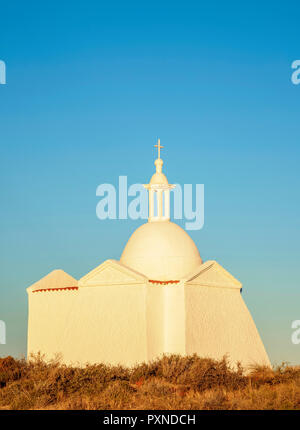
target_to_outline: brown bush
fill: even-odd
[[[130,369],[119,366],[110,366],[102,364],[73,367],[61,364],[58,358],[49,362],[45,361],[40,354],[27,361],[8,357],[0,359],[0,409],[300,409],[300,367],[289,366],[284,363],[273,370],[267,367],[255,366],[246,375],[238,364],[235,368],[230,367],[226,357],[219,361],[194,355],[185,357],[170,355],[149,363],[143,363]]]
[[[4,358],[0,358],[0,388],[1,388],[5,387],[8,382],[16,380],[20,378],[22,374],[22,370],[24,369],[24,362],[20,360],[15,360],[13,357],[9,356]]]

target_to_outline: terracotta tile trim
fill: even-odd
[[[150,280],[149,278],[149,282],[155,284],[165,285],[172,284],[177,284],[181,281],[177,280],[162,281],[156,280]]]
[[[78,287],[76,286],[72,287],[56,288],[42,289],[34,290],[33,293],[40,292],[50,292],[55,291],[72,290],[78,290]]]

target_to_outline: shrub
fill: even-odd
[[[129,369],[121,366],[111,366],[103,364],[74,367],[61,364],[59,358],[46,362],[40,354],[27,361],[8,357],[0,359],[0,409],[300,409],[300,367],[292,367],[284,363],[273,370],[262,366],[255,366],[246,375],[241,366],[231,367],[226,357],[221,360],[202,358],[195,355],[183,357],[176,355],[166,355],[149,363],[143,363]]]

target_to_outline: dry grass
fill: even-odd
[[[108,366],[103,364],[89,365],[83,368],[68,367],[60,364],[58,360],[46,363],[39,355],[30,361],[16,360],[11,357],[0,359],[0,409],[153,409],[203,409],[207,410],[224,409],[300,409],[300,367],[290,367],[284,364],[272,370],[258,366],[245,376],[240,366],[234,370],[230,368],[226,359],[217,361],[196,356],[182,357],[174,355],[164,357],[148,364],[142,364],[130,369],[119,366]]]

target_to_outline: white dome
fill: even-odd
[[[183,278],[199,266],[202,262],[199,252],[195,244],[188,234],[178,225],[169,221],[164,221],[160,222],[149,222],[141,226],[132,234],[125,247],[120,260],[121,263],[143,274],[153,280],[178,280]]]
[[[150,181],[150,185],[154,185],[161,184],[168,185],[168,181],[166,177],[162,172],[163,160],[159,159],[155,160],[156,171],[153,175]]]

